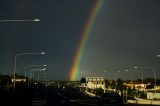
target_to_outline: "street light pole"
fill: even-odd
[[[117,74],[115,72],[115,92],[117,92],[117,89],[116,91],[117,87],[116,87],[117,81]]]
[[[131,83],[133,83],[133,79],[132,72],[128,70],[124,70],[127,72],[130,72],[130,77]]]
[[[20,19],[22,20],[16,19],[14,20],[0,20],[0,22],[23,22],[27,21],[38,22],[40,21],[40,19],[36,19],[28,20],[24,20]]]
[[[116,72],[115,72],[115,90],[117,89],[116,84],[117,83],[117,72],[120,73],[122,69],[130,68],[128,66],[122,66],[123,67],[117,68]],[[118,71],[117,71],[118,70]]]
[[[35,19],[28,20],[22,19],[13,19],[9,20],[11,19],[7,20],[0,20],[0,22],[26,22],[24,21],[29,22],[30,21],[35,22],[39,22],[41,20],[37,18]],[[13,79],[14,85],[13,84],[14,87],[14,92],[15,90],[15,79],[16,65],[16,60],[19,55],[30,54],[40,54],[38,53],[20,53],[15,56],[14,70],[13,77],[14,75],[14,81]],[[45,54],[45,52],[40,53],[43,54]]]
[[[14,73],[13,71],[14,81],[13,80],[14,84],[13,87],[14,85],[14,93],[15,91],[15,84],[16,86],[15,81],[16,68],[17,57],[23,55],[31,55],[42,54],[42,55],[46,53],[44,52],[40,52],[42,53],[20,53],[16,54],[15,58],[14,67]]]
[[[46,67],[48,65],[29,65],[31,66],[26,66],[25,69],[25,80],[28,80],[26,79],[27,77],[27,69],[30,67],[42,67],[40,66]],[[27,82],[25,85],[26,87]]]
[[[115,74],[115,92],[117,92],[117,72],[120,73],[120,71],[117,71]]]
[[[156,73],[155,68],[151,67],[139,67],[135,66],[134,68],[138,68],[147,69],[152,69],[154,76],[155,82],[154,80],[155,84],[154,83],[155,86],[155,95],[156,93]]]
[[[143,73],[141,71],[135,70],[141,74],[141,79],[143,85],[144,80],[143,82]],[[137,68],[135,67],[134,67],[135,69]]]
[[[45,68],[41,69],[33,69],[30,71],[35,72],[39,72],[37,71],[42,72],[46,70],[46,68]],[[39,74],[37,77],[37,78],[39,82]],[[33,80],[34,82],[36,78],[34,77]],[[35,73],[32,73],[33,75],[30,76],[34,76],[34,74]]]

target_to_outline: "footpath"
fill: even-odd
[[[141,104],[152,105],[156,105],[160,106],[160,100],[155,100],[143,99],[135,97],[135,100],[127,100],[127,103],[137,104]]]
[[[131,104],[135,104],[146,105],[155,105],[160,106],[160,100],[152,100],[146,99],[136,98],[135,96],[135,100],[127,100],[127,103]],[[86,94],[92,97],[95,97],[95,94],[85,91]]]

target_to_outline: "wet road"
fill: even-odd
[[[14,94],[9,94],[0,95],[1,102],[1,106],[11,105],[20,106],[97,106],[97,103],[98,99],[94,97],[91,97],[85,94],[86,93],[79,92],[79,90],[77,89],[71,88],[73,87],[68,87],[64,89],[59,89],[51,87],[41,87],[43,88],[25,89],[20,89]],[[130,104],[126,104],[123,106],[155,106],[153,105],[146,105]],[[158,106],[157,104],[156,106]]]

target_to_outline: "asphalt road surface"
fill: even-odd
[[[94,97],[89,97],[91,96],[87,95],[86,94],[81,92],[77,89],[71,87],[67,87],[64,89],[60,89],[52,87],[41,87],[39,88],[31,89],[19,91],[16,95],[13,95],[11,99],[13,99],[10,103],[14,105],[19,106],[97,106],[97,104],[98,98]],[[130,104],[126,104],[123,106],[151,106],[151,105],[146,105]],[[5,103],[9,103],[10,102],[3,102]],[[155,106],[153,104],[152,106]],[[6,106],[5,104],[4,106]]]
[[[97,101],[99,100],[95,97],[91,97],[85,94],[86,93],[78,92],[80,91],[76,89],[71,87],[68,87],[64,89],[59,89],[52,87],[40,87],[42,88],[26,89],[23,88],[18,90],[17,91],[15,94],[7,93],[9,94],[0,95],[1,105],[2,106],[14,105],[15,106],[97,106]],[[151,106],[151,105],[146,105],[130,104],[126,104],[123,106]],[[155,106],[153,104],[152,106]],[[158,106],[157,104],[156,106]]]

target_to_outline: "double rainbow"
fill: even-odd
[[[78,74],[81,61],[84,51],[84,50],[86,43],[87,42],[91,32],[92,32],[92,31],[96,18],[97,17],[100,10],[104,2],[104,0],[96,0],[93,6],[90,14],[88,18],[82,33],[82,37],[81,38],[77,49],[73,59],[73,63],[71,68],[70,71],[70,79],[71,81],[76,80],[77,80],[77,78]]]

